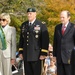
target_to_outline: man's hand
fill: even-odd
[[[11,63],[13,66],[16,62],[16,60],[15,59],[11,59]]]
[[[41,55],[39,59],[42,60],[43,60],[47,57],[42,55]]]
[[[19,56],[23,61],[23,55],[21,54],[19,54]]]

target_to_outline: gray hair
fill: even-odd
[[[67,16],[70,17],[71,15],[69,11],[65,11],[67,12]]]
[[[8,25],[11,21],[10,16],[8,13],[2,13],[0,16],[1,19],[6,19],[8,21]]]
[[[64,10],[60,13],[65,12],[67,13],[67,17],[70,17],[71,15],[69,11],[68,10]]]

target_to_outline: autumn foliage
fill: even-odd
[[[53,42],[54,29],[57,24],[60,23],[60,13],[62,10],[66,10],[70,11],[71,15],[71,22],[73,22],[74,24],[75,20],[75,0],[1,0],[0,3],[0,13],[5,12],[6,12],[10,13],[11,17],[11,21],[12,20],[10,25],[15,26],[17,31],[17,45],[19,41],[20,29],[21,23],[27,20],[26,13],[27,8],[30,7],[35,7],[37,11],[37,18],[41,20],[42,21],[46,22],[47,27],[49,32],[50,42],[50,43],[54,43]]]

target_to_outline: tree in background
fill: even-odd
[[[67,10],[71,12],[71,16],[72,16],[71,20],[74,24],[75,20],[75,3],[74,5],[75,1],[75,0],[1,0],[0,3],[0,13],[5,12],[10,13],[11,17],[11,21],[12,19],[11,24],[11,25],[16,27],[17,31],[17,45],[19,41],[20,28],[21,24],[21,23],[27,20],[26,13],[26,11],[28,7],[32,7],[36,8],[37,12],[38,12],[37,17],[39,19],[42,21],[46,22],[49,33],[51,45],[53,42],[53,38],[55,25],[57,25],[60,21],[60,12],[63,10]]]

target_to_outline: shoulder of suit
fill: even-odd
[[[22,25],[28,23],[28,21],[26,21],[22,23]]]
[[[75,28],[75,24],[73,23],[70,24]]]
[[[35,23],[44,24],[46,24],[46,22],[38,20],[37,18],[35,21]]]
[[[9,29],[12,30],[16,30],[16,28],[12,26],[9,26]]]
[[[28,24],[28,21],[26,21],[22,23],[21,27],[22,27],[27,24]]]
[[[55,28],[58,28],[62,26],[61,22],[60,24],[56,25]]]

